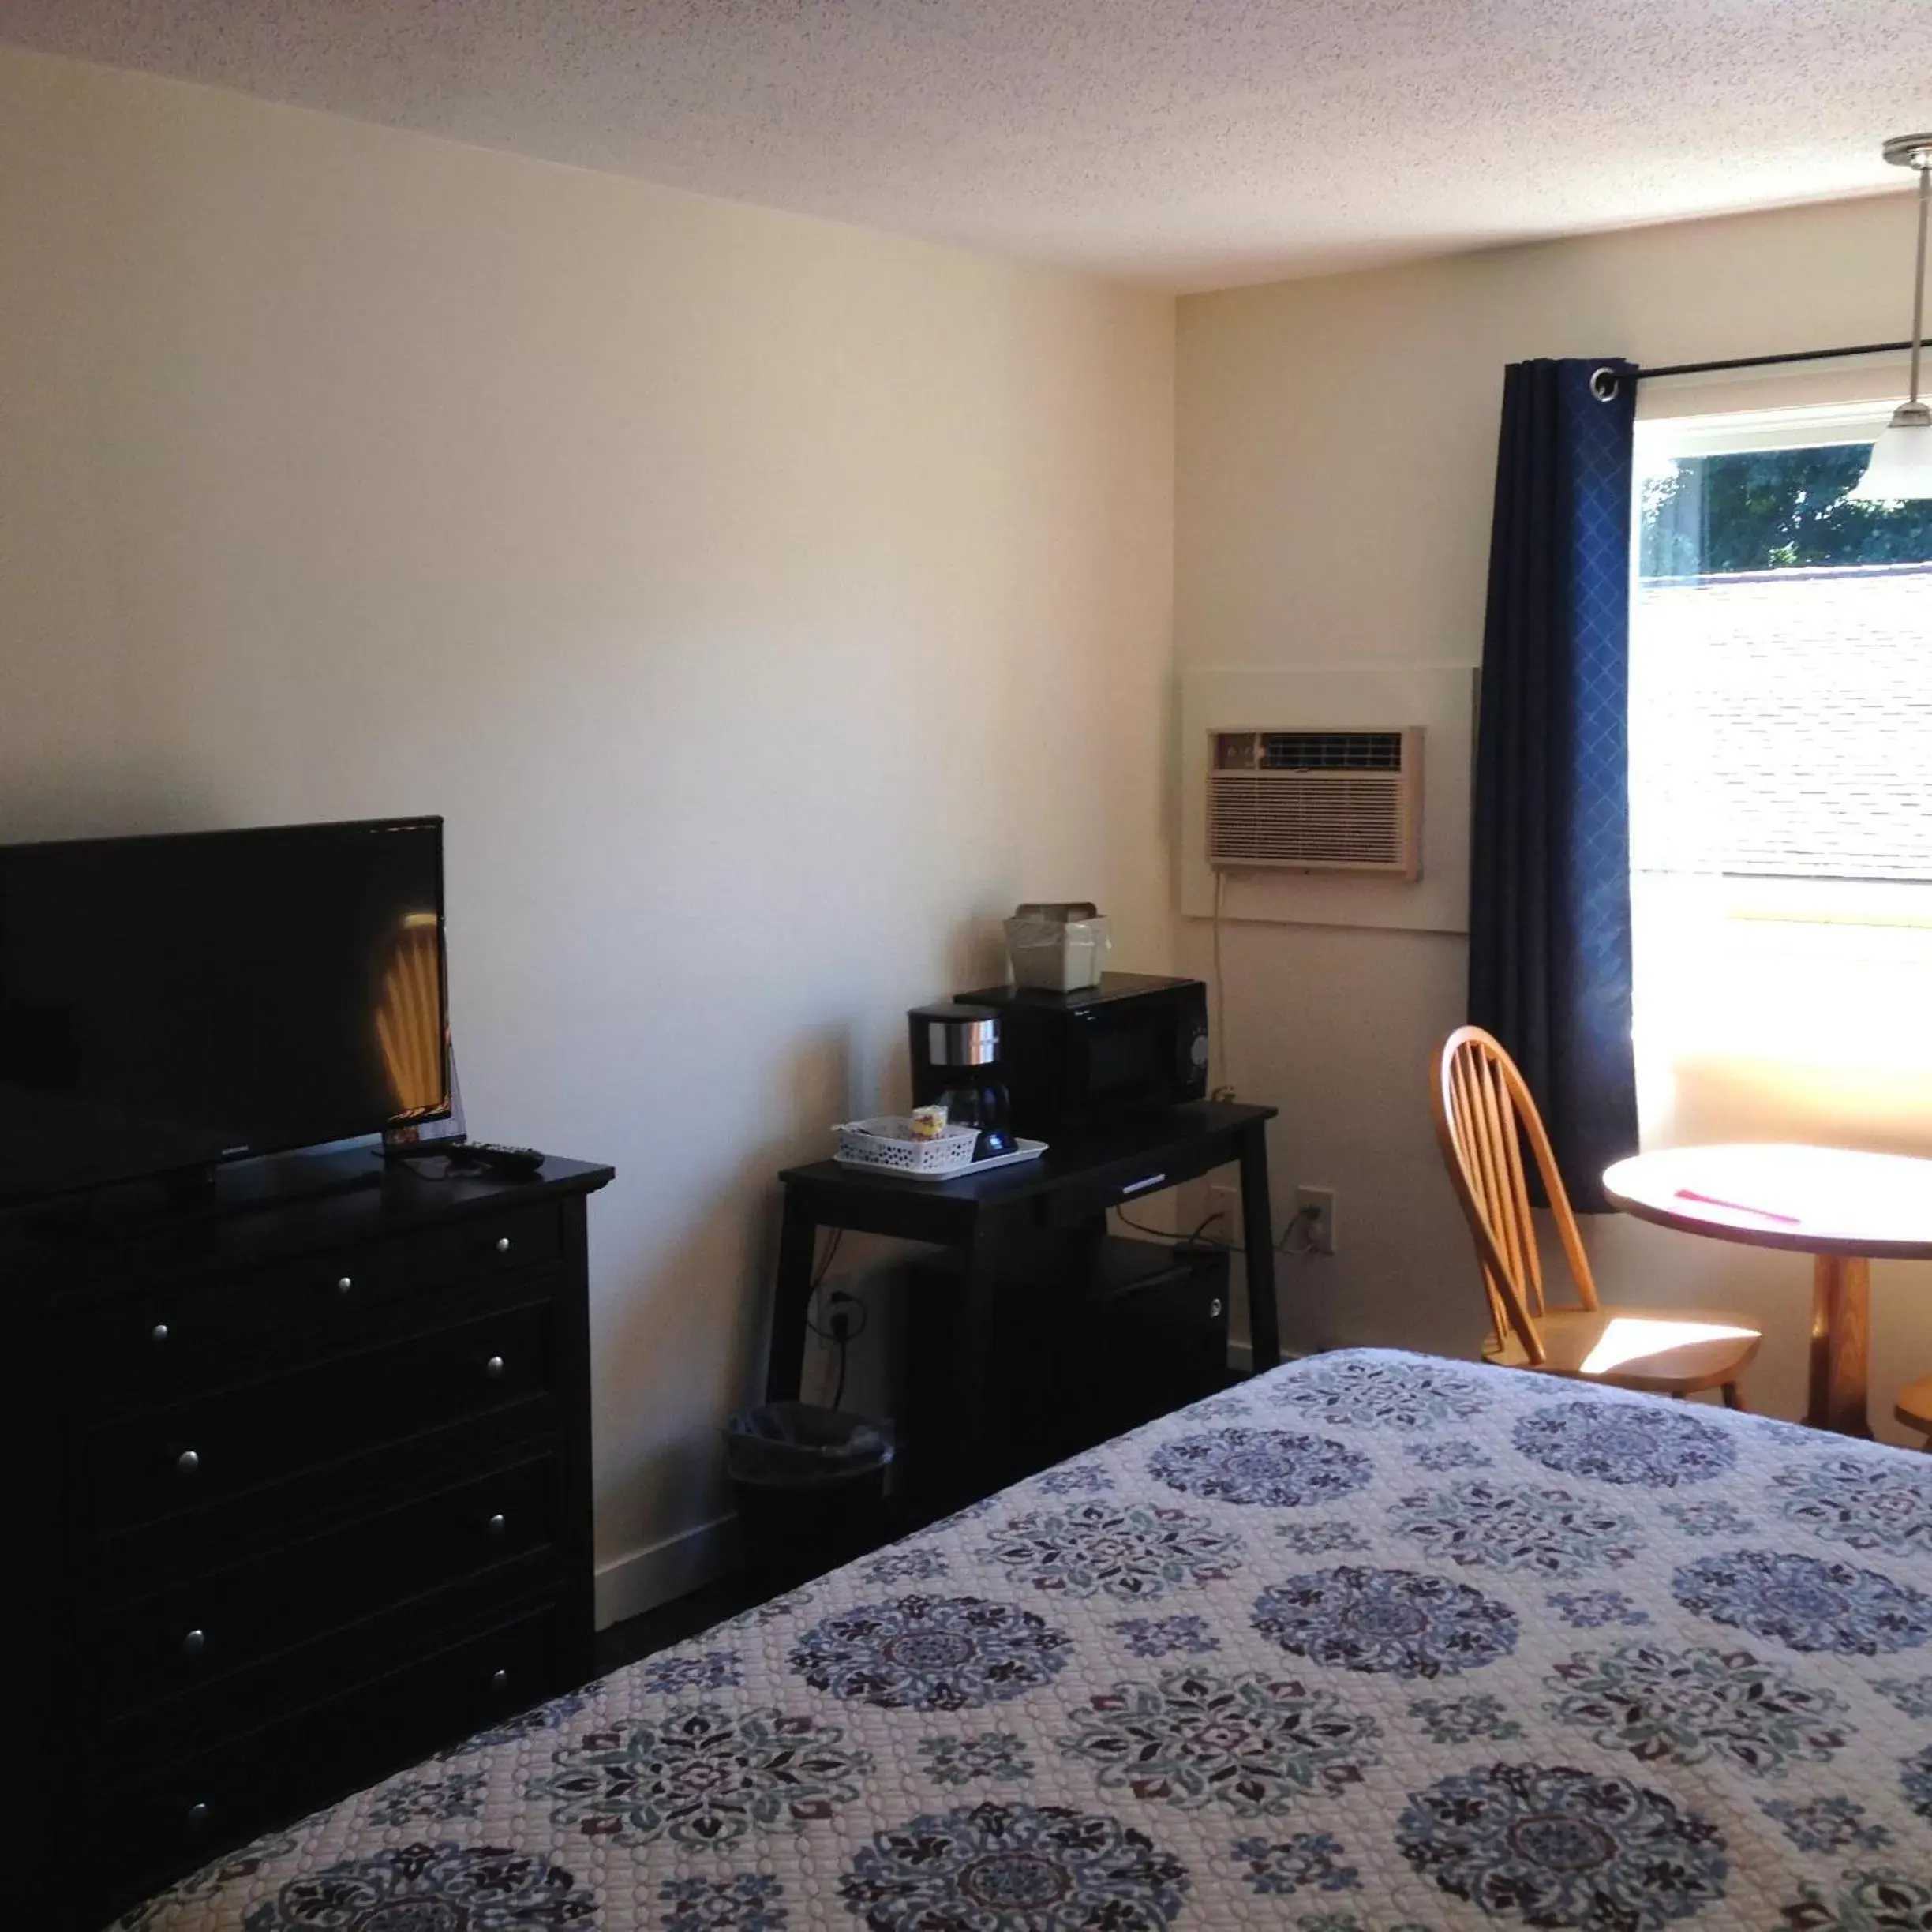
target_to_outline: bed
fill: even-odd
[[[686,1932],[1074,1932],[1293,1925],[1301,1932],[1400,1932],[1498,1923],[1547,1927],[1932,1928],[1932,1459],[1758,1418],[1402,1353],[1348,1350],[1291,1364],[1036,1477],[924,1533],[462,1745],[225,1859],[125,1917],[147,1932],[545,1932],[572,1926]]]

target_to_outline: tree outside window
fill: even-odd
[[[1932,500],[1889,506],[1848,500],[1870,458],[1869,443],[1816,447],[1763,450],[1671,459],[1667,470],[1644,477],[1641,488],[1639,574],[1646,578],[1717,575],[1779,569],[1862,567],[1932,561]]]

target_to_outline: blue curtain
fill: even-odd
[[[1604,1166],[1637,1148],[1637,1123],[1632,1046],[1627,713],[1634,367],[1618,359],[1526,361],[1506,369],[1484,642],[1472,854],[1469,1017],[1500,1039],[1522,1069],[1548,1127],[1567,1190],[1579,1211],[1606,1211],[1600,1179]]]

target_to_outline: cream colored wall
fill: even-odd
[[[1122,961],[1159,971],[1170,953],[1163,778],[1171,623],[1172,301],[960,253],[104,70],[0,52],[0,837],[426,811],[447,814],[453,1028],[474,1129],[615,1163],[620,1178],[592,1207],[599,1546],[613,1570],[605,1608],[628,1607],[706,1553],[676,1540],[723,1510],[715,1425],[759,1380],[777,1168],[823,1150],[827,1123],[901,1095],[904,1008],[998,969],[997,918],[1023,898],[1095,897],[1112,914]]]
[[[1177,625],[1181,665],[1344,665],[1354,657],[1468,665],[1479,659],[1502,368],[1523,357],[1621,354],[1650,365],[1898,338],[1906,324],[1912,225],[1908,198],[1896,197],[1730,220],[1651,229],[1181,300],[1178,333]],[[1339,1252],[1289,1263],[1282,1292],[1285,1339],[1304,1348],[1352,1340],[1473,1353],[1483,1326],[1479,1286],[1432,1140],[1424,1073],[1432,1043],[1462,1016],[1465,942],[1445,935],[1238,923],[1224,933],[1231,1071],[1245,1095],[1280,1103],[1272,1170],[1281,1202],[1298,1181],[1337,1188]],[[1713,1300],[1762,1316],[1768,1337],[1750,1387],[1758,1405],[1786,1416],[1801,1411],[1810,1287],[1805,1262],[1720,1245],[1613,1219],[1593,1230],[1604,1277],[1626,1297],[1676,1305]],[[1874,1269],[1874,1408],[1887,1433],[1893,1391],[1932,1366],[1932,1267],[1892,1263]],[[1181,920],[1178,945],[1184,967],[1205,972],[1211,956],[1205,922]]]

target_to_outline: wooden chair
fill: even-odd
[[[1474,1239],[1492,1316],[1488,1358],[1510,1365],[1677,1397],[1717,1387],[1730,1408],[1744,1408],[1738,1376],[1759,1349],[1760,1331],[1732,1315],[1602,1305],[1543,1123],[1519,1071],[1496,1039],[1481,1028],[1465,1025],[1449,1035],[1437,1054],[1432,1097],[1438,1139],[1451,1181]],[[1579,1306],[1553,1308],[1547,1302],[1522,1149],[1526,1138],[1541,1175]]]
[[[1900,1423],[1926,1435],[1928,1439],[1923,1447],[1932,1452],[1932,1374],[1912,1383],[1901,1391],[1895,1405],[1894,1415]]]

